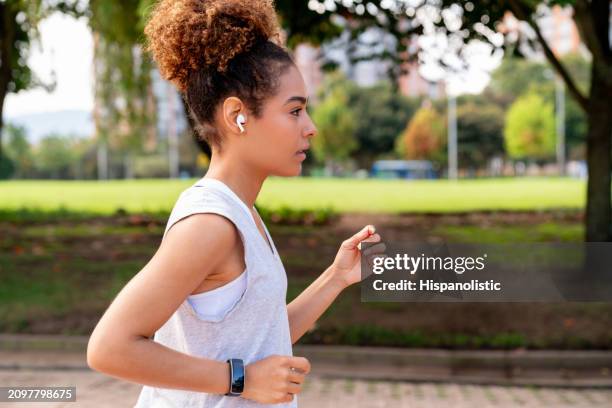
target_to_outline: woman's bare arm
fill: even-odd
[[[232,222],[217,214],[202,213],[189,216],[171,227],[154,256],[126,285],[115,298],[98,323],[89,340],[87,351],[87,360],[90,367],[105,374],[146,385],[221,394],[229,391],[229,365],[225,362],[191,356],[164,346],[149,339],[169,318],[184,300],[223,259],[227,257],[241,240]]]
[[[292,344],[294,344],[306,333],[346,287],[335,275],[333,271],[333,266],[329,266],[321,275],[287,306],[291,337]]]
[[[320,276],[291,302],[287,306],[292,343],[295,344],[314,324],[345,288],[361,280],[361,258],[362,254],[359,244],[363,242],[377,242],[381,241],[380,235],[374,233],[374,226],[368,225],[342,243],[334,261]],[[380,243],[372,246],[362,253],[368,258],[383,253],[386,248],[384,244]]]

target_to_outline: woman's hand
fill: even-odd
[[[361,264],[360,260],[362,253],[366,258],[367,263],[372,265],[372,258],[385,252],[386,248],[385,244],[381,242],[381,238],[379,234],[375,232],[375,227],[372,225],[368,225],[353,236],[342,242],[339,250],[332,265],[333,276],[341,282],[346,287],[361,281]],[[373,245],[362,251],[360,242],[380,242],[379,244]]]
[[[277,355],[273,355],[254,362],[245,366],[245,380],[244,389],[241,396],[245,398],[266,404],[273,404],[292,401],[295,394],[301,392],[302,384],[311,367],[309,361],[303,357]]]

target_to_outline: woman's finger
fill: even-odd
[[[362,241],[375,233],[375,227],[372,225],[368,225],[363,228],[357,233],[351,237],[342,242],[342,247],[346,249],[354,249],[358,247]]]
[[[292,370],[289,375],[288,377],[289,381],[293,382],[294,383],[301,384],[305,379],[305,374],[302,373],[297,371]]]

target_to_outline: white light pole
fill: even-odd
[[[544,76],[549,79],[552,79],[555,87],[555,113],[556,135],[556,162],[559,176],[565,176],[565,167],[566,163],[565,156],[565,96],[563,81],[552,69],[548,68],[544,72]]]
[[[166,84],[167,88],[168,112],[168,133],[169,177],[172,178],[177,178],[179,173],[179,162],[178,139],[176,124],[175,94],[174,89],[168,84]]]
[[[565,155],[565,105],[564,84],[562,79],[556,74],[554,78],[555,85],[556,107],[556,157],[560,176],[564,176],[566,164]]]
[[[456,180],[458,171],[457,144],[457,128],[456,105],[456,95],[447,92],[448,110],[448,178],[451,180]]]

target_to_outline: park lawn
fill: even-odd
[[[465,212],[481,210],[509,210],[584,209],[586,190],[586,181],[567,178],[505,178],[452,181],[446,180],[398,180],[294,177],[290,178],[272,177],[266,181],[258,197],[257,205],[271,210],[286,207],[307,210],[329,208],[339,212],[390,213],[436,213]],[[169,212],[181,192],[193,184],[197,179],[186,180],[144,179],[133,180],[91,181],[10,180],[0,182],[0,211],[13,211],[24,208],[46,211],[66,210],[93,214],[108,215],[122,209],[130,213],[150,213]]]

